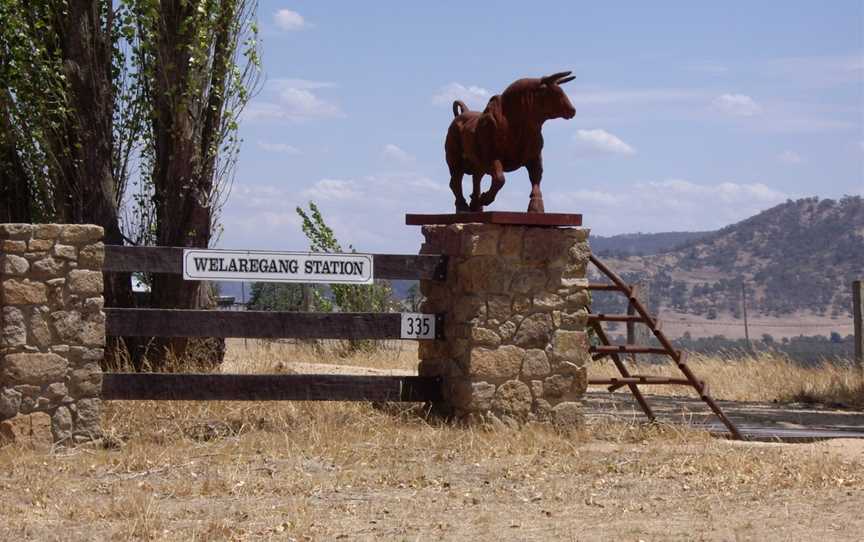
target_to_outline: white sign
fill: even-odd
[[[373,256],[369,254],[343,254],[296,252],[242,251],[191,249],[185,249],[183,253],[183,276],[185,280],[257,281],[301,283],[373,284]]]
[[[436,319],[434,314],[406,313],[401,313],[401,339],[436,339],[435,329]]]

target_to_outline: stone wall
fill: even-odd
[[[579,399],[587,387],[586,364],[589,354],[585,330],[590,299],[587,287],[586,268],[590,255],[587,229],[482,224],[423,227],[425,240],[420,253],[449,255],[448,276],[445,282],[421,281],[425,313],[446,313],[444,341],[420,341],[420,375],[446,376],[445,405],[459,419],[516,425],[531,421],[548,421],[568,427],[581,422]]]
[[[105,344],[105,317],[103,311],[103,280],[101,271],[104,255],[102,227],[88,225],[30,224],[0,224],[0,334],[0,421],[22,413],[45,412],[51,415],[53,436],[56,442],[79,442],[97,437],[100,433],[101,362]]]

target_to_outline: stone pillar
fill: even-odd
[[[56,442],[75,443],[100,436],[101,390],[102,373],[100,363],[103,357],[105,340],[105,316],[103,312],[103,280],[101,271],[104,255],[102,227],[88,225],[30,224],[0,224],[0,366],[0,422],[19,413],[45,412],[51,415],[53,436]]]
[[[590,255],[587,229],[489,224],[457,224],[423,227],[424,242],[421,254],[446,254],[449,258],[446,282],[421,281],[421,291],[425,298],[422,312],[445,313],[445,340],[420,342],[420,375],[445,377],[445,406],[457,419],[516,425],[529,421],[549,421],[562,426],[578,425],[581,421],[579,399],[587,387],[586,364],[589,354],[585,330],[590,299],[587,287],[586,268]]]

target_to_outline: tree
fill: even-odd
[[[299,311],[304,309],[304,290],[303,285],[297,284],[284,284],[257,282],[252,285],[250,299],[247,309],[254,310],[277,311]]]
[[[334,284],[330,286],[331,297],[326,296],[320,288],[313,288],[314,308],[327,313],[336,310],[343,312],[391,312],[396,308],[392,298],[392,289],[388,281],[377,280],[371,285],[350,285]],[[310,251],[315,252],[338,253],[344,252],[333,231],[325,222],[317,206],[310,201],[308,213],[298,206],[296,211],[302,220],[302,229],[310,243]],[[379,348],[380,342],[372,340],[350,340],[348,351],[365,350],[373,350]],[[350,252],[356,252],[353,246],[348,246]]]
[[[105,228],[107,244],[156,244],[168,246],[208,247],[214,236],[219,210],[228,192],[239,145],[237,118],[256,87],[258,70],[256,0],[0,0],[0,76],[5,84],[0,91],[0,218],[30,221],[52,221],[99,224]],[[183,282],[180,277],[154,275],[151,286],[155,306],[192,308],[207,302],[207,288]],[[130,276],[106,275],[106,303],[110,306],[132,306]],[[121,217],[129,179],[138,179],[126,215]],[[186,341],[173,342],[176,354],[182,354]]]

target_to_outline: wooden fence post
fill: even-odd
[[[852,282],[853,298],[854,335],[855,337],[855,359],[859,366],[864,370],[864,281],[860,280]]]

